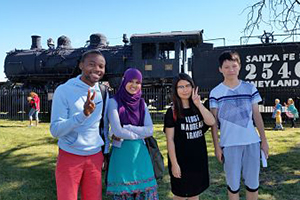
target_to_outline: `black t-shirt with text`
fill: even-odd
[[[171,163],[168,157],[168,162],[169,172],[171,177],[171,181],[172,191],[175,195],[187,197],[194,196],[199,194],[206,189],[209,185],[208,161],[207,154],[207,150],[205,138],[204,133],[208,130],[209,126],[204,123],[202,116],[198,110],[196,112],[189,108],[183,110],[183,117],[177,117],[177,121],[174,121],[173,116],[173,112],[172,108],[169,108],[165,116],[164,124],[164,128],[174,128],[174,139],[175,149],[177,161],[179,165],[181,170],[181,174],[182,178],[180,179],[173,177],[171,170]]]

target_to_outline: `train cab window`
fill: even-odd
[[[159,46],[159,59],[175,59],[175,44],[171,42],[167,43],[160,43]]]
[[[143,43],[142,46],[142,59],[155,59],[156,53],[156,48],[155,43]]]

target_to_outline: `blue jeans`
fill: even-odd
[[[32,116],[35,115],[35,120],[36,120],[40,119],[38,117],[39,111],[33,108],[32,107],[29,113],[29,119],[32,120]]]

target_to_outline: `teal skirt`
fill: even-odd
[[[109,164],[107,182],[107,195],[123,195],[143,193],[152,192],[157,190],[157,184],[156,180],[154,176],[153,167],[151,162],[149,153],[145,144],[143,140],[124,140],[120,148],[114,147],[113,146]]]

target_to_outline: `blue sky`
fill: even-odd
[[[0,4],[0,80],[5,78],[4,69],[4,60],[7,52],[14,49],[29,49],[31,45],[31,35],[40,35],[42,38],[42,46],[47,49],[46,40],[51,37],[56,42],[58,37],[62,35],[68,36],[71,40],[72,47],[82,47],[89,38],[92,33],[103,33],[108,39],[110,45],[122,44],[122,34],[126,33],[129,38],[131,34],[140,33],[182,31],[188,31],[204,29],[204,39],[225,38],[227,45],[239,44],[239,39],[243,35],[242,31],[246,22],[246,13],[241,13],[245,8],[255,1],[251,0],[239,1],[230,0],[226,1],[222,0],[209,0],[211,1],[189,0],[184,1],[176,0],[111,0],[54,0],[50,1],[42,0],[3,0]],[[254,33],[254,35],[261,35],[267,27],[263,27]]]

